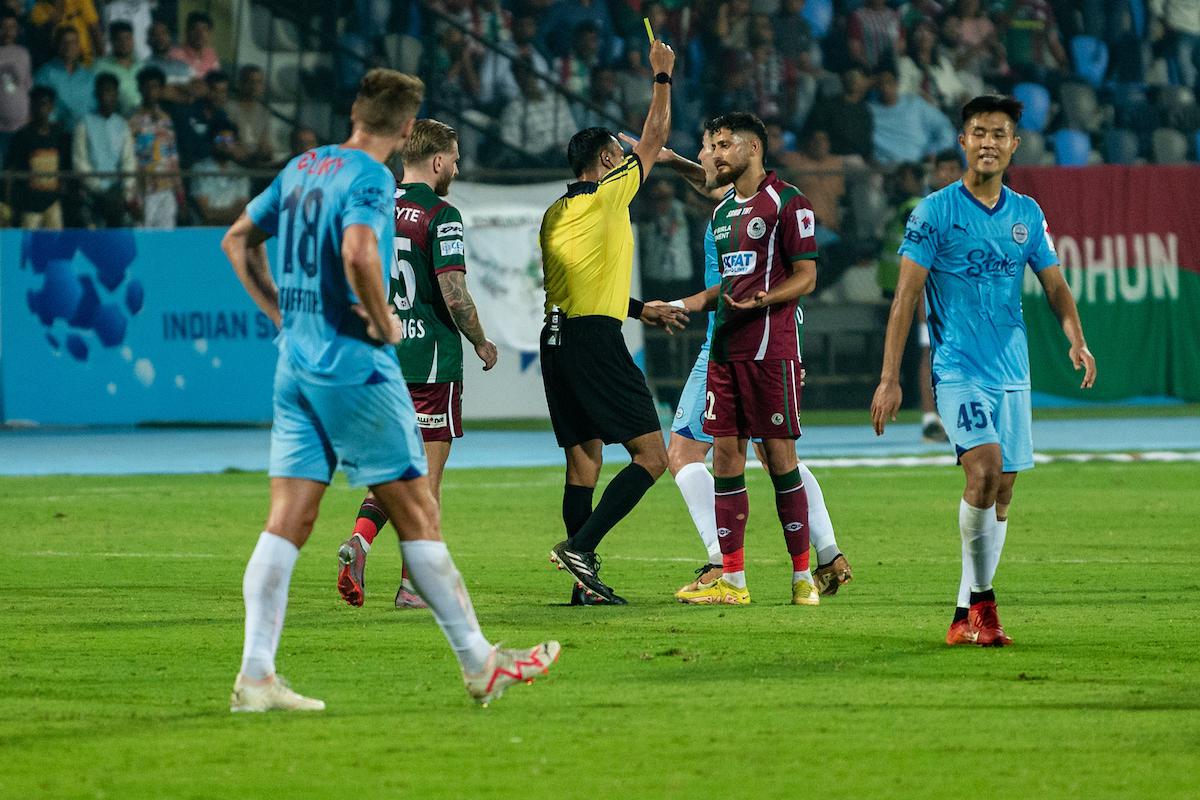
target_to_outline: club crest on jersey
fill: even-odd
[[[1012,239],[1018,244],[1024,244],[1028,241],[1029,232],[1027,226],[1023,223],[1018,222],[1012,226]]]
[[[815,235],[815,219],[814,212],[810,209],[801,208],[796,210],[796,220],[802,237],[811,237]]]
[[[751,274],[755,269],[757,262],[757,253],[753,251],[736,251],[722,255],[722,277],[733,277]]]
[[[782,424],[784,420],[784,416],[780,413],[776,413],[772,415],[771,420],[772,424],[777,426]]]
[[[767,228],[766,223],[761,217],[754,217],[748,224],[746,229],[747,233],[751,238],[756,240],[762,238],[766,233]]]

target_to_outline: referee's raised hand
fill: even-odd
[[[675,54],[672,48],[660,39],[656,39],[650,44],[649,59],[650,65],[654,74],[665,73],[669,76],[672,74],[675,60]]]

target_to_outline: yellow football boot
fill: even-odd
[[[812,583],[806,580],[801,579],[793,583],[792,588],[792,605],[809,605],[814,606],[819,605],[820,597],[816,586]]]
[[[693,591],[687,591],[681,590],[677,595],[680,602],[687,604],[696,604],[715,605],[719,604],[736,605],[746,605],[751,602],[749,593],[747,588],[739,588],[729,583],[722,577],[706,588],[698,588]]]

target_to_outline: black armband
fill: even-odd
[[[627,316],[633,319],[640,319],[644,306],[644,302],[632,297],[629,300]]]

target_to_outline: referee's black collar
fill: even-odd
[[[569,198],[585,194],[595,193],[598,188],[598,183],[593,181],[578,181],[568,184],[565,197]]]

